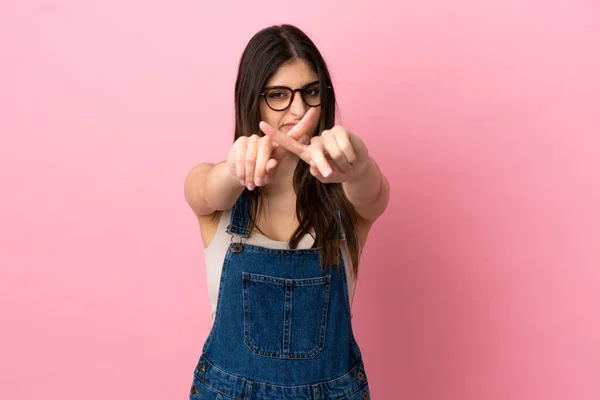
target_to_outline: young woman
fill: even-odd
[[[335,124],[336,101],[334,88],[325,62],[312,41],[296,27],[284,25],[270,27],[258,32],[249,42],[241,58],[235,89],[235,140],[226,160],[218,164],[202,163],[190,170],[185,182],[185,197],[198,219],[205,250],[208,291],[212,305],[213,327],[204,344],[200,359],[195,370],[190,399],[245,399],[262,400],[293,399],[326,399],[365,400],[369,398],[368,384],[360,349],[352,333],[351,308],[361,252],[373,223],[386,210],[389,194],[388,183],[359,135]]]

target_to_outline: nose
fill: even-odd
[[[290,112],[296,116],[298,117],[302,117],[307,111],[307,107],[308,107],[304,102],[302,98],[301,92],[298,91],[293,94],[292,103],[290,106]]]

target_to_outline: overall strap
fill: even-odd
[[[340,240],[345,240],[345,235],[341,217],[341,214],[338,208],[336,206],[336,210],[339,228],[339,236],[338,236]]]
[[[342,221],[341,213],[338,207],[334,205],[337,216],[338,226],[339,230],[338,237],[341,240],[345,240],[345,234],[343,226]],[[327,201],[330,205],[333,204],[330,198],[328,196]]]
[[[238,234],[247,239],[250,235],[249,229],[250,221],[250,204],[248,200],[244,195],[240,195],[237,200],[232,210],[229,224],[227,227],[227,233],[233,233]]]

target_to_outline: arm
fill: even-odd
[[[249,190],[253,190],[256,186],[263,186],[270,183],[274,180],[277,167],[288,151],[284,148],[277,148],[267,136],[250,135],[237,138],[229,152],[227,160],[216,165],[209,163],[203,163],[196,166],[188,173],[184,185],[184,191],[186,200],[197,216],[209,215],[216,211],[226,210],[232,207],[246,186]],[[305,137],[316,112],[312,108],[288,134],[290,139],[299,140]]]
[[[225,210],[233,207],[237,199],[244,189],[239,180],[232,176],[228,169],[227,161],[215,165],[210,163],[201,163],[192,168],[186,177],[184,184],[184,194],[187,202],[197,216],[201,216],[210,214],[218,210]]]
[[[320,182],[327,183],[340,182],[348,199],[354,206],[358,213],[365,222],[373,223],[385,210],[389,201],[389,184],[376,163],[368,154],[368,149],[360,137],[339,126],[323,131],[320,136],[310,138],[310,145],[299,143],[297,139],[284,134],[268,124],[264,124],[261,128],[266,135],[283,147],[297,155],[305,162],[310,165],[310,171]]]
[[[390,192],[389,185],[387,179],[380,170],[377,164],[373,158],[368,157],[364,167],[354,176],[349,180],[341,184],[347,197],[354,206],[358,213],[364,220],[374,222],[385,210],[388,204]]]

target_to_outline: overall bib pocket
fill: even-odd
[[[329,303],[331,275],[301,279],[286,279],[243,272],[242,279],[244,326],[244,343],[256,355],[274,358],[303,359],[313,358],[324,349],[325,335]]]

